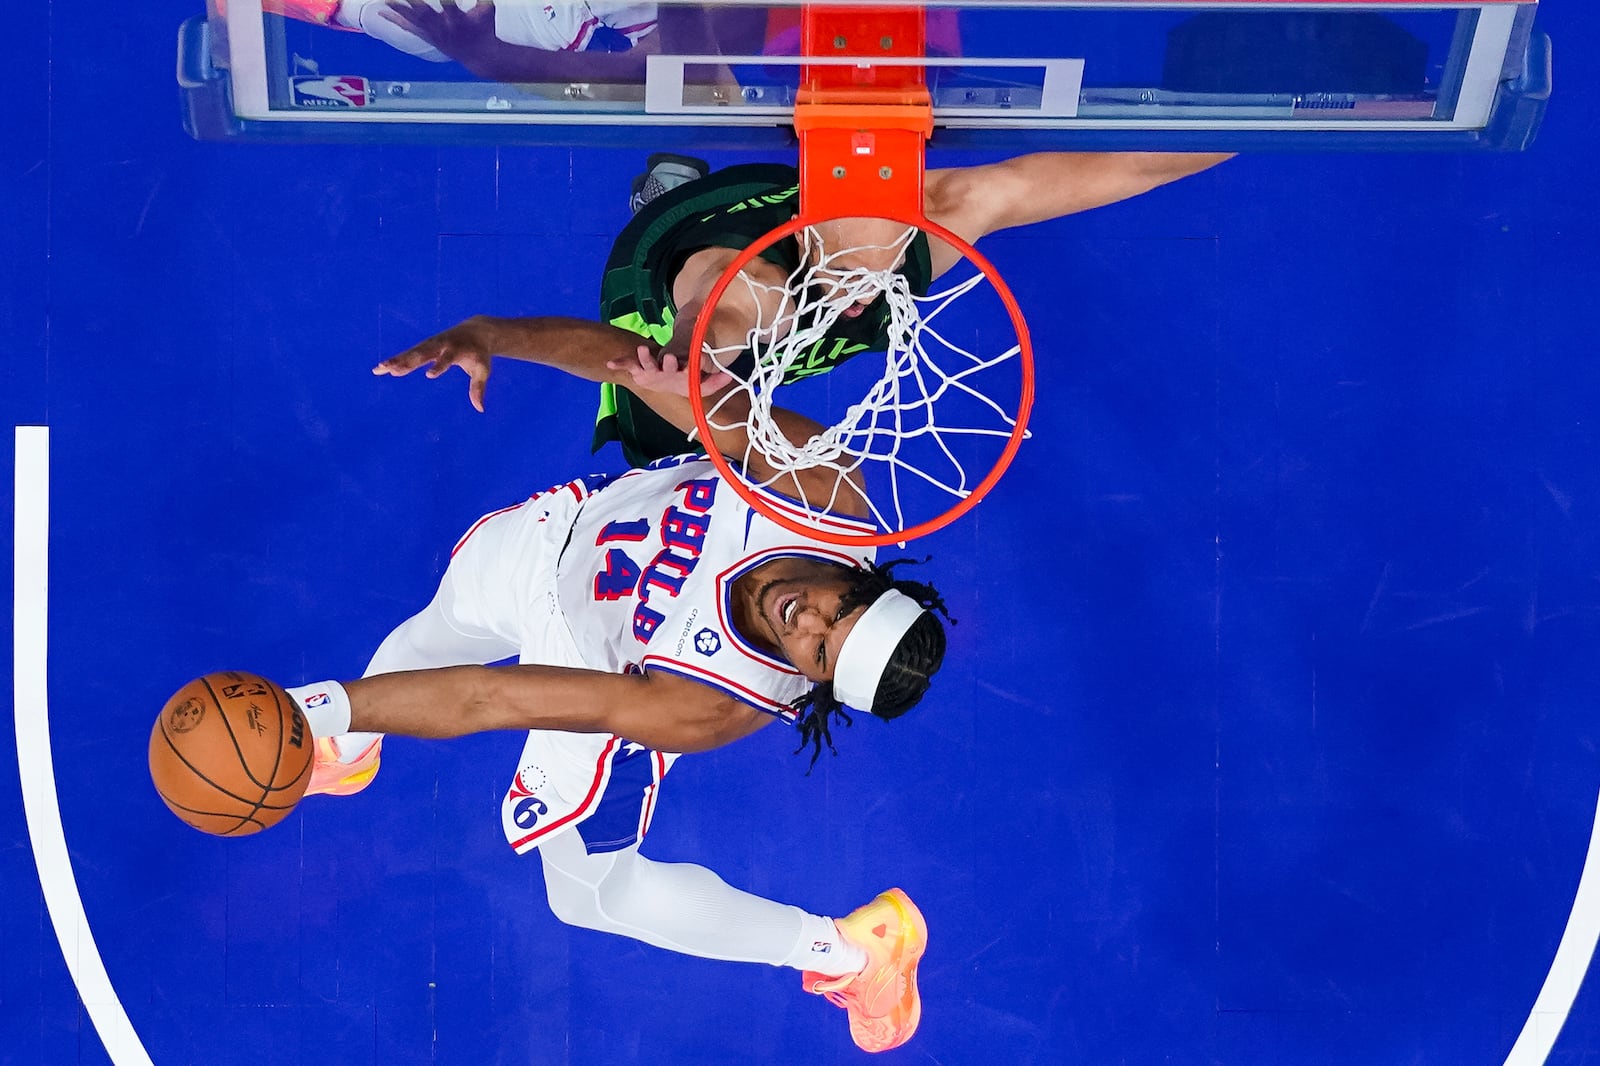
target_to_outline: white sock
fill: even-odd
[[[797,969],[814,971],[830,977],[852,975],[861,971],[868,961],[865,951],[845,938],[831,918],[807,914],[803,923],[800,937],[784,965]]]
[[[334,736],[333,741],[340,763],[351,763],[356,761],[373,743],[384,735],[377,733],[352,732]]]

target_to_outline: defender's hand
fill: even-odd
[[[478,412],[483,412],[486,384],[491,372],[492,354],[484,332],[475,319],[469,319],[429,338],[374,367],[373,375],[402,377],[421,367],[428,366],[426,377],[436,379],[453,366],[459,367],[469,376],[469,400]]]

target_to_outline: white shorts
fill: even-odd
[[[631,3],[600,0],[577,2],[570,0],[499,0],[495,10],[495,29],[497,38],[505,43],[555,51],[584,51],[594,46],[605,51],[624,51],[655,30],[658,7],[653,3]]]
[[[588,487],[576,481],[480,519],[455,546],[446,576],[454,598],[452,614],[459,623],[516,646],[520,663],[568,667],[586,667],[559,606],[556,591],[556,566]],[[620,850],[641,841],[649,826],[661,780],[678,755],[650,750],[614,735],[535,730],[528,733],[518,771],[502,803],[502,827],[514,850],[526,853],[557,832],[575,828],[591,853]]]

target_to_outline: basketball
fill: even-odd
[[[182,820],[200,831],[220,836],[247,836],[278,823],[296,806],[309,783],[313,759],[313,739],[301,710],[280,686],[253,673],[226,671],[206,675],[184,685],[163,707],[151,735],[148,758],[152,780],[163,801]]]

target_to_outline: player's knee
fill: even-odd
[[[631,849],[616,854],[616,860],[596,886],[596,902],[601,912],[607,915],[634,914],[652,902],[645,882],[650,862]]]
[[[553,915],[564,924],[580,928],[599,929],[599,912],[591,889],[563,879],[551,877],[547,871],[546,882],[548,904]]]
[[[548,904],[553,915],[564,924],[582,928],[597,929],[601,927],[601,921],[595,886],[577,878],[570,872],[547,863],[544,868]]]
[[[548,903],[555,917],[567,925],[605,931],[609,926],[603,901],[610,885],[615,879],[615,855],[589,855],[580,844],[577,848],[561,847],[541,848]]]

